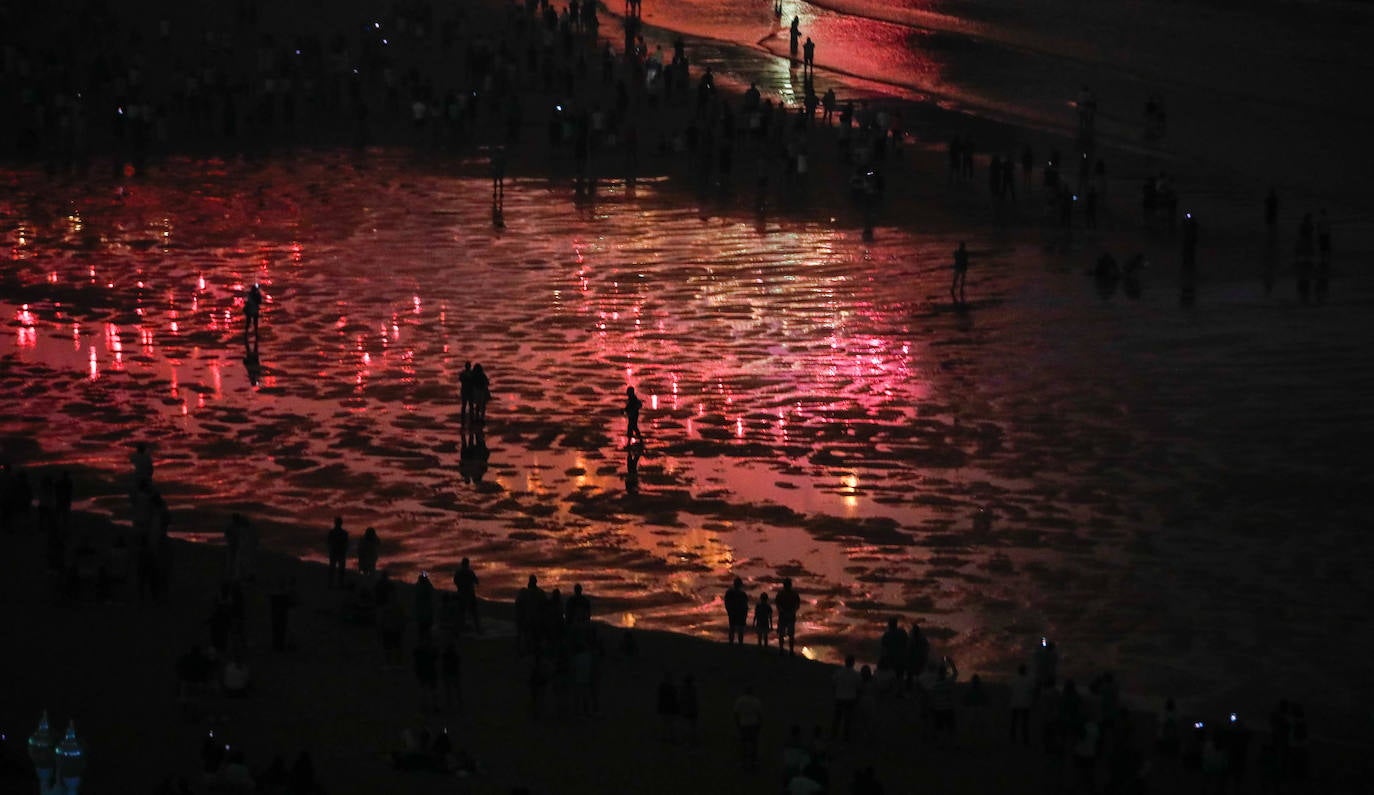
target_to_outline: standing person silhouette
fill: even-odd
[[[464,367],[458,376],[460,391],[460,412],[464,425],[468,421],[472,403],[473,379],[472,363],[469,361],[464,363]]]
[[[636,440],[643,443],[643,437],[639,427],[639,414],[644,402],[637,397],[634,387],[627,387],[625,404],[623,410],[627,418],[627,445]]]
[[[792,582],[790,578],[784,578],[782,587],[776,595],[775,602],[777,617],[776,625],[780,657],[784,650],[784,638],[787,642],[787,653],[795,657],[795,636],[796,618],[801,602],[799,595],[792,587]]]
[[[250,330],[252,337],[252,342],[251,346],[255,351],[258,346],[260,310],[263,298],[259,285],[254,283],[245,297],[244,310],[244,340],[246,348],[250,347]]]
[[[769,635],[773,628],[773,609],[769,602],[768,594],[762,593],[755,607],[754,618],[754,623],[759,647],[766,649],[769,644]]]
[[[808,35],[803,46],[803,60],[804,74],[814,74],[814,66],[815,44]]]
[[[491,399],[490,380],[481,364],[476,364],[473,369],[470,377],[471,395],[469,407],[473,422],[478,423],[484,423],[487,405]]]
[[[950,290],[952,299],[962,305],[965,301],[965,286],[968,267],[968,254],[964,240],[960,242],[954,253],[953,266],[953,278]]]
[[[736,577],[731,588],[726,591],[723,597],[723,603],[727,613],[728,625],[728,643],[733,644],[737,637],[740,644],[744,644],[750,601],[748,595],[744,590],[741,578]]]
[[[458,608],[457,631],[461,632],[465,626],[467,616],[471,615],[474,628],[477,634],[482,634],[476,591],[480,580],[471,567],[469,558],[464,557],[452,578],[456,589]]]
[[[800,38],[799,17],[795,15],[790,24],[789,43],[789,47],[791,59],[795,62],[798,53]]]
[[[328,581],[329,587],[343,586],[344,582],[349,541],[349,533],[344,529],[341,517],[335,517],[333,526],[327,536],[328,560]]]

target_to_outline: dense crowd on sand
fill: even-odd
[[[822,92],[810,60],[801,61],[802,92],[794,107],[751,86],[740,95],[718,89],[711,68],[696,68],[682,36],[667,51],[641,36],[637,4],[627,5],[618,49],[606,38],[602,6],[582,1],[559,8],[546,0],[441,7],[419,0],[389,3],[383,12],[363,3],[341,7],[327,18],[290,6],[266,6],[254,0],[192,16],[172,7],[118,9],[104,0],[83,0],[58,21],[46,9],[22,6],[5,9],[0,101],[19,110],[0,132],[0,154],[42,161],[51,174],[85,175],[106,164],[117,178],[137,176],[171,154],[255,155],[300,146],[397,144],[479,158],[493,175],[493,222],[502,226],[506,171],[547,172],[570,179],[577,200],[592,199],[602,180],[633,181],[643,174],[671,174],[705,198],[748,213],[813,212],[863,225],[866,234],[906,213],[913,185],[940,183],[939,174],[907,154],[909,102],[844,99],[831,84]],[[1175,246],[1182,302],[1193,303],[1199,273],[1198,248],[1209,245],[1174,176],[1151,158],[1131,168],[1141,175],[1142,236],[1115,241],[1097,229],[1108,208],[1108,171],[1096,127],[1097,99],[1086,86],[1077,96],[1077,131],[1065,156],[1058,141],[1001,140],[981,149],[967,132],[955,129],[948,140],[948,183],[957,205],[974,195],[975,168],[986,168],[988,195],[978,200],[999,224],[1027,218],[1038,221],[1050,250],[1094,249],[1089,271],[1103,293],[1138,297],[1150,250]],[[1331,278],[1331,227],[1325,211],[1306,213],[1292,238],[1279,232],[1278,197],[1272,189],[1264,203],[1266,293],[1290,269],[1302,302],[1326,300]],[[1165,134],[1161,99],[1152,96],[1145,110],[1144,141],[1158,147]],[[954,262],[953,301],[962,306],[968,254]],[[1131,247],[1119,257],[1106,249],[1120,244]],[[1117,214],[1131,203],[1116,195]],[[1291,262],[1281,253],[1291,240]]]
[[[127,521],[94,527],[72,512],[73,480],[67,473],[40,473],[36,490],[27,471],[10,463],[0,472],[1,531],[11,548],[17,539],[41,537],[52,603],[69,611],[124,604],[137,615],[208,603],[208,612],[185,628],[177,657],[164,662],[177,681],[174,719],[201,736],[199,760],[174,759],[159,792],[282,793],[358,792],[332,770],[318,770],[309,749],[263,749],[242,737],[242,714],[234,743],[223,742],[234,729],[228,704],[243,703],[264,721],[275,713],[257,672],[273,658],[300,654],[306,641],[297,609],[303,599],[327,602],[329,620],[309,633],[375,631],[376,653],[354,657],[352,676],[372,680],[370,671],[408,671],[410,700],[397,711],[410,720],[369,764],[394,771],[396,786],[422,773],[493,791],[522,782],[493,780],[478,742],[456,745],[449,727],[463,723],[469,741],[493,716],[474,706],[473,694],[501,693],[499,710],[527,715],[530,744],[547,742],[535,727],[609,721],[630,725],[635,744],[657,743],[690,755],[711,738],[727,757],[717,760],[724,776],[748,775],[752,786],[789,793],[906,791],[909,774],[893,757],[912,744],[946,755],[963,746],[989,762],[1012,766],[1047,791],[1137,793],[1188,782],[1207,791],[1302,791],[1309,778],[1308,730],[1302,706],[1281,700],[1262,722],[1238,715],[1186,717],[1167,699],[1158,713],[1129,708],[1112,671],[1095,673],[1084,688],[1061,665],[1055,644],[1044,637],[1005,683],[988,684],[976,673],[964,681],[954,660],[938,654],[918,623],[892,617],[878,639],[876,658],[861,665],[853,653],[832,669],[796,657],[797,617],[808,609],[804,595],[785,577],[771,599],[764,582],[755,598],[738,577],[722,594],[720,623],[729,643],[715,646],[715,663],[747,670],[767,658],[824,672],[775,687],[751,677],[727,693],[684,658],[645,673],[639,692],[625,692],[628,670],[652,665],[640,650],[642,632],[596,622],[594,596],[575,583],[569,595],[544,590],[533,573],[510,606],[481,599],[479,568],[466,558],[450,576],[451,590],[422,571],[410,587],[394,583],[384,567],[386,540],[371,526],[355,539],[340,516],[320,539],[328,568],[266,578],[253,520],[237,512],[228,519],[210,569],[188,584],[174,563],[171,517],[154,484],[152,454],[140,444],[131,455]],[[482,647],[501,664],[474,674],[467,661]],[[7,749],[3,768],[18,776],[25,766]],[[976,774],[950,791],[983,791]],[[703,721],[705,699],[727,705]],[[175,581],[182,588],[170,605],[166,596]],[[806,705],[801,718],[787,703]],[[658,725],[646,725],[651,704]],[[267,628],[254,626],[265,611]]]

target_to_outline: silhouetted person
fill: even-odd
[[[380,540],[377,533],[373,527],[368,527],[358,542],[356,551],[358,570],[361,575],[368,576],[375,574],[380,550]]]
[[[464,556],[453,576],[453,580],[457,596],[458,627],[455,629],[460,632],[465,627],[467,615],[471,615],[475,631],[481,635],[482,631],[478,609],[476,590],[480,580],[471,567],[469,559]]]
[[[639,415],[644,403],[636,395],[634,387],[627,387],[625,403],[623,411],[627,419],[627,439],[630,443],[636,440],[643,442],[643,437],[639,427]]]
[[[564,608],[565,618],[567,626],[580,626],[591,622],[591,604],[589,598],[585,595],[581,584],[575,584],[573,593],[568,599]]]
[[[773,610],[767,594],[762,593],[755,607],[754,616],[754,625],[757,637],[759,647],[766,647],[769,641],[768,639],[773,627]]]
[[[815,44],[808,35],[803,46],[803,64],[805,73],[812,73],[814,69]]]
[[[953,276],[950,291],[952,299],[961,304],[965,302],[965,286],[968,267],[968,254],[965,242],[961,241],[954,253],[952,266]]]
[[[474,421],[480,423],[485,421],[486,409],[491,399],[490,384],[489,378],[481,364],[476,364],[473,369],[471,376],[472,394],[470,410]]]
[[[784,578],[782,587],[775,597],[775,607],[777,615],[777,628],[779,648],[779,655],[783,653],[784,639],[786,637],[788,654],[795,655],[795,636],[796,618],[801,602],[799,595],[792,587],[792,582],[790,578]]]
[[[263,298],[259,285],[255,283],[246,294],[244,305],[244,335],[245,347],[249,346],[250,332],[252,336],[252,347],[256,349],[259,336],[259,322],[261,306]]]
[[[342,586],[344,582],[349,539],[349,535],[343,526],[341,517],[335,517],[333,526],[327,536],[328,562],[328,583],[330,587]]]
[[[902,680],[906,671],[908,650],[908,635],[900,626],[896,617],[891,617],[888,622],[887,628],[880,641],[881,656],[879,662],[879,667],[893,670],[898,681]]]
[[[791,22],[789,34],[789,49],[791,58],[795,62],[797,57],[800,39],[799,17],[795,15]]]
[[[458,376],[460,393],[460,412],[464,425],[469,420],[472,401],[472,362],[465,362],[464,367]]]
[[[414,586],[415,610],[414,614],[419,640],[428,642],[434,621],[435,588],[427,573],[423,570],[418,576]]]
[[[742,580],[736,577],[731,588],[724,593],[723,602],[727,614],[728,626],[728,643],[734,643],[737,637],[740,644],[744,644],[750,603],[749,597],[743,588]]]

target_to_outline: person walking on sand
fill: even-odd
[[[965,286],[968,267],[968,254],[965,242],[961,240],[953,256],[953,277],[950,289],[952,300],[959,304],[965,303]]]
[[[810,74],[814,74],[814,66],[815,44],[808,35],[803,46],[803,59],[804,75]]]
[[[798,593],[792,588],[792,582],[790,578],[784,578],[782,587],[775,597],[775,603],[777,614],[777,631],[779,647],[779,655],[783,655],[784,637],[787,641],[787,650],[790,655],[795,656],[795,630],[797,613],[801,603]]]
[[[727,614],[728,624],[728,643],[733,644],[737,637],[740,644],[744,644],[749,608],[749,598],[743,587],[742,579],[736,577],[731,588],[727,589],[723,597],[723,603]]]
[[[636,441],[643,442],[643,437],[639,427],[639,414],[644,402],[637,397],[634,387],[627,387],[625,403],[623,411],[627,418],[627,445]]]
[[[328,562],[328,586],[333,587],[342,586],[344,582],[346,563],[349,541],[349,535],[343,526],[341,517],[335,517],[333,526],[327,536]]]

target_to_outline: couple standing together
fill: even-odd
[[[459,374],[461,411],[464,424],[470,420],[474,422],[483,422],[485,418],[486,406],[491,401],[490,382],[481,364],[473,366],[471,362],[465,362],[463,371]]]

